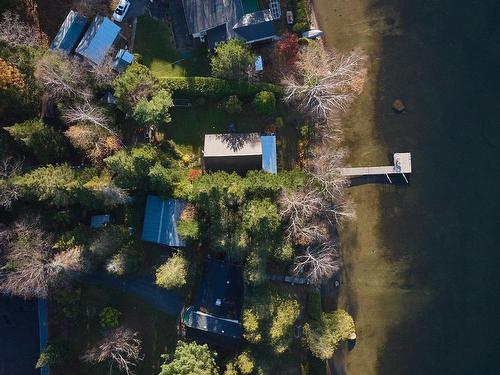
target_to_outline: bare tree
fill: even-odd
[[[20,172],[22,164],[20,161],[16,161],[11,157],[4,157],[0,162],[0,207],[6,208],[10,208],[13,202],[19,198],[20,194],[18,187],[12,183],[12,178]]]
[[[78,0],[74,2],[74,6],[78,12],[84,15],[89,18],[93,18],[98,14],[107,14],[110,12],[109,5],[110,2],[105,0]]]
[[[4,235],[5,253],[4,259],[6,264],[3,268],[4,272],[0,280],[0,292],[18,296],[26,299],[40,297],[47,297],[50,288],[64,285],[70,275],[85,270],[81,248],[70,249],[54,256],[52,245],[52,236],[42,231],[39,219],[20,221],[14,224],[9,233]]]
[[[331,277],[340,270],[341,263],[336,248],[332,242],[326,243],[314,246],[308,246],[304,254],[296,257],[293,272],[297,275],[305,275],[313,284],[318,285],[323,281]]]
[[[9,11],[5,11],[2,15],[0,22],[0,41],[3,42],[11,47],[17,47],[22,45],[31,46],[35,46],[39,45],[47,40],[46,36],[35,28],[21,21],[19,15],[13,13]]]
[[[104,109],[96,105],[88,100],[84,100],[81,102],[68,107],[63,110],[63,118],[66,122],[70,124],[77,123],[88,123],[106,130],[111,134],[115,135],[116,133],[110,126],[110,119],[108,115]]]
[[[98,363],[109,362],[109,374],[112,374],[113,367],[116,366],[127,375],[133,374],[131,367],[136,365],[143,357],[140,352],[141,350],[141,340],[137,337],[138,333],[122,326],[109,332],[99,344],[89,350],[82,356],[82,360],[89,363]]]
[[[299,52],[295,65],[295,69],[286,76],[282,82],[285,90],[284,101],[296,103],[301,111],[321,121],[325,120],[329,113],[337,110],[345,111],[359,90],[359,82],[365,57],[358,49],[345,54],[335,51],[327,52],[320,43],[310,43]]]
[[[336,201],[344,192],[346,187],[349,186],[349,179],[340,173],[340,169],[344,164],[345,159],[347,155],[347,149],[336,145],[327,145],[323,144],[314,151],[312,156],[309,160],[308,171],[309,173],[319,185],[322,193],[328,198],[333,201]]]
[[[111,85],[113,82],[117,74],[113,69],[113,63],[116,52],[113,48],[112,50],[106,53],[102,61],[98,64],[88,64],[88,70],[94,79],[97,85],[102,86]]]
[[[130,202],[131,198],[125,189],[123,189],[112,184],[107,185],[109,186],[102,186],[97,189],[99,194],[104,201],[104,204],[106,207],[113,208],[117,206],[124,205]]]
[[[74,59],[64,57],[59,54],[48,52],[37,62],[35,73],[36,79],[49,95],[54,98],[73,97],[81,97],[86,98],[90,96],[89,90],[87,88],[83,71],[83,67]]]

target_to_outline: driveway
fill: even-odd
[[[168,314],[176,317],[180,315],[184,302],[184,298],[175,293],[165,289],[157,287],[154,283],[154,278],[151,276],[141,276],[128,279],[122,280],[110,275],[100,273],[87,276],[84,281],[89,284],[107,287],[137,296],[155,308]]]
[[[130,8],[127,13],[125,19],[121,22],[127,22],[128,20],[142,15],[144,11],[144,9],[149,0],[131,0],[131,3]]]
[[[27,301],[17,298],[0,295],[0,375],[29,375],[40,373],[34,368],[39,354],[39,338],[37,300]]]

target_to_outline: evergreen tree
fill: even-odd
[[[210,351],[207,345],[199,345],[194,342],[188,343],[178,341],[176,349],[171,362],[165,365],[162,365],[160,375],[218,375],[218,369],[215,362],[216,352]]]

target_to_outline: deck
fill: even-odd
[[[411,153],[394,153],[394,165],[390,166],[359,167],[355,167],[339,168],[340,172],[343,176],[352,177],[371,175],[386,175],[391,183],[390,175],[399,174],[403,175],[404,179],[408,184],[408,181],[405,175],[412,173],[411,157]]]

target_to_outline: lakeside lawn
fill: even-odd
[[[107,373],[107,365],[87,365],[78,359],[86,349],[100,340],[105,330],[99,325],[99,314],[105,306],[118,309],[122,314],[119,322],[138,332],[142,343],[142,351],[144,358],[135,369],[136,375],[145,375],[158,374],[163,361],[159,355],[174,351],[177,340],[177,319],[152,308],[140,299],[121,292],[100,287],[83,285],[81,291],[80,313],[75,324],[69,326],[69,333],[65,328],[67,340],[66,344],[72,359],[64,369],[64,374],[77,374],[86,375]],[[52,309],[50,316],[52,332],[60,330],[59,322],[64,320],[62,313],[59,309]]]

